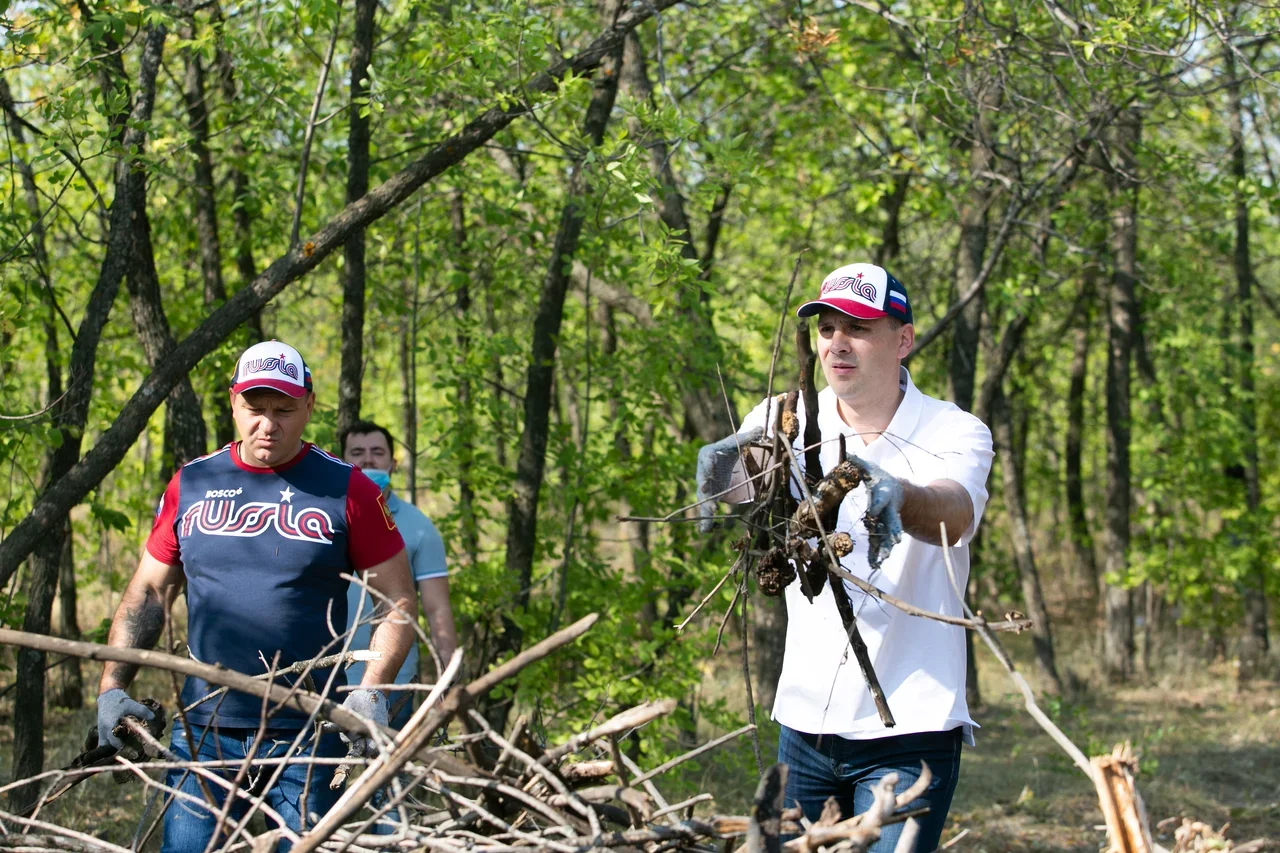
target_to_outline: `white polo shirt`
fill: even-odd
[[[844,582],[857,616],[858,625],[897,726],[885,729],[851,650],[828,583],[811,604],[803,595],[798,578],[785,589],[788,623],[783,668],[776,694],[772,719],[797,731],[862,739],[963,728],[965,740],[971,744],[974,725],[965,702],[966,650],[963,628],[905,614]],[[952,551],[961,591],[969,578],[969,547],[988,498],[986,483],[993,456],[991,432],[980,420],[951,403],[924,396],[914,385],[906,368],[900,368],[905,395],[884,434],[860,437],[840,418],[834,393],[829,387],[818,394],[823,468],[828,472],[840,461],[840,435],[845,435],[848,451],[878,465],[893,476],[922,486],[944,478],[960,482],[972,499],[975,518]],[[878,572],[872,573],[867,560],[867,533],[862,521],[868,492],[859,486],[842,502],[837,529],[851,534],[855,549],[841,560],[842,567],[885,592],[926,610],[963,617],[963,609],[948,580],[942,549],[904,534]],[[770,433],[779,403],[765,400],[743,421],[742,430],[765,425],[767,407]],[[798,407],[802,431],[792,446],[803,467],[803,400]]]

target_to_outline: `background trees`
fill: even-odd
[[[311,438],[331,447],[337,426],[363,413],[397,428],[406,487],[447,533],[457,601],[477,669],[592,609],[612,625],[554,668],[531,668],[510,700],[538,711],[543,727],[657,694],[693,697],[715,631],[714,618],[674,630],[727,565],[724,540],[695,538],[687,524],[617,523],[616,515],[661,516],[690,502],[693,453],[762,396],[790,272],[803,249],[797,299],[834,266],[870,256],[911,288],[921,346],[910,365],[917,383],[998,423],[1002,450],[972,592],[980,603],[1066,610],[1087,621],[1101,601],[1099,649],[1116,680],[1160,666],[1160,643],[1175,622],[1206,642],[1196,653],[1240,656],[1244,676],[1268,671],[1268,601],[1275,598],[1275,289],[1276,11],[1252,6],[976,3],[675,6],[333,2],[72,5],[36,0],[4,15],[5,188],[0,209],[0,411],[16,417],[0,426],[1,620],[39,630],[79,631],[63,598],[86,627],[108,616],[171,467],[229,436],[222,393],[236,353],[249,340],[273,335],[297,344],[312,363],[321,400]],[[20,660],[25,707],[41,708],[46,660]],[[1063,682],[1046,619],[1037,645],[1048,683]],[[756,648],[766,658],[782,637],[776,613],[765,609]],[[36,711],[16,760],[25,771],[41,762]],[[720,710],[689,699],[686,718]],[[795,382],[786,352],[778,382]]]

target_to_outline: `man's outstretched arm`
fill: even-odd
[[[957,543],[973,521],[973,501],[964,486],[953,480],[941,479],[922,487],[903,480],[899,481],[903,489],[903,498],[900,514],[903,530],[916,539],[935,545],[942,545],[940,523],[945,521],[951,544]]]
[[[138,567],[125,590],[112,622],[108,637],[108,645],[119,648],[151,649],[161,636],[171,604],[181,590],[184,578],[181,565],[172,565],[161,562],[144,548]],[[138,665],[119,662],[106,662],[100,682],[99,694],[114,689],[126,689],[138,672]]]

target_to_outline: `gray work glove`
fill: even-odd
[[[734,469],[739,459],[741,448],[760,439],[765,434],[762,426],[731,436],[700,448],[697,459],[696,478],[699,522],[697,531],[708,534],[713,528],[717,502],[712,498],[730,488]]]
[[[369,689],[358,689],[349,693],[343,704],[344,708],[381,726],[387,726],[389,718],[389,699],[381,690]],[[362,734],[349,734],[343,730],[340,735],[343,741],[353,746],[347,755],[358,754],[368,758],[374,757],[377,753],[376,745],[372,738]]]
[[[868,502],[864,520],[869,535],[868,561],[873,569],[878,569],[893,548],[901,539],[903,531],[900,513],[904,497],[904,491],[901,482],[878,466],[855,455],[849,454],[845,459],[861,472],[868,489]]]
[[[154,713],[144,705],[133,700],[123,689],[113,688],[99,695],[97,702],[97,714],[98,744],[114,746],[119,751],[124,743],[112,732],[124,716],[132,716],[144,721],[154,720]]]

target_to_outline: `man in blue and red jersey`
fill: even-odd
[[[183,466],[168,484],[138,568],[125,591],[109,632],[109,645],[149,649],[160,637],[170,605],[185,584],[188,615],[188,646],[193,659],[250,674],[261,674],[342,650],[330,627],[346,625],[347,585],[342,573],[363,573],[370,586],[412,617],[415,598],[403,541],[378,487],[356,468],[301,440],[316,401],[309,371],[297,350],[276,340],[253,345],[240,356],[230,390],[232,413],[241,440]],[[216,694],[217,686],[189,676],[182,691],[186,725],[176,718],[170,747],[181,759],[230,760],[283,756],[296,741],[302,745],[294,754],[338,757],[347,752],[337,734],[318,734],[301,712],[268,706],[263,737],[257,737],[263,714],[263,700],[237,691]],[[165,813],[163,853],[202,853],[216,828],[225,792],[189,773],[172,769],[165,784],[181,793]],[[297,831],[330,808],[339,793],[328,789],[334,766],[294,764],[255,771],[275,781],[266,792],[265,802],[293,830]],[[114,662],[104,666],[98,702],[99,741],[120,745],[111,731],[124,714],[149,719],[152,713],[125,693],[138,667]],[[414,639],[408,620],[393,617],[380,621],[369,646],[381,656],[367,664],[361,685],[392,682]],[[355,690],[346,694],[344,706],[384,726],[387,722],[388,700],[380,690]],[[311,671],[316,687],[331,694],[346,681],[339,668]],[[242,815],[249,803],[237,797],[230,816]],[[205,785],[218,802],[206,803]],[[234,778],[235,769],[216,771]]]

